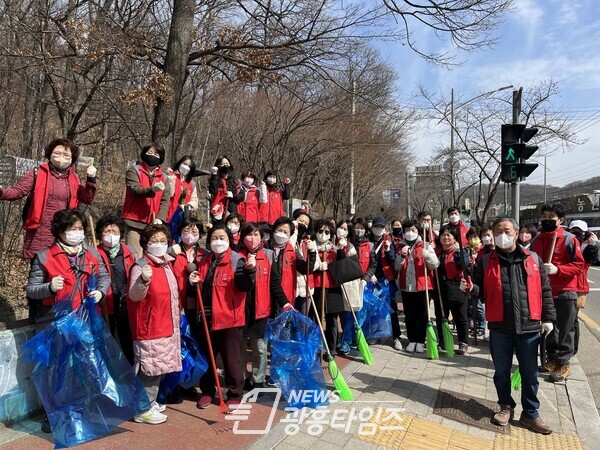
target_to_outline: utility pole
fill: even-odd
[[[407,209],[407,218],[410,219],[412,218],[411,204],[410,191],[411,193],[410,186],[410,176],[408,170],[406,173],[406,189]]]
[[[519,223],[520,217],[520,182],[518,178],[515,182],[511,183],[511,200],[512,216],[518,224]],[[521,103],[522,97],[522,86],[518,90],[513,90],[513,95],[512,114],[513,112],[512,123],[515,124],[519,124],[520,122]]]
[[[547,199],[547,158],[548,157],[544,156],[544,203],[546,203]]]
[[[355,213],[354,194],[355,163],[355,149],[353,144],[351,155],[351,167],[350,178],[349,211],[349,215],[352,219]],[[356,110],[355,92],[356,88],[356,82],[354,79],[352,82],[352,110],[351,108],[353,123]]]
[[[450,148],[450,165],[451,187],[452,205],[455,206],[455,184],[454,161],[454,130],[455,126],[454,113],[454,90],[452,87],[451,92],[451,115],[450,119],[451,123]]]

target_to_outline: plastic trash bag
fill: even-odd
[[[54,306],[55,320],[23,345],[24,357],[31,362],[37,363],[31,375],[37,391],[49,419],[55,443],[55,448],[71,447],[104,436],[117,426],[140,412],[150,409],[150,402],[134,371],[113,338],[93,301],[88,300],[77,311],[71,311],[70,302],[59,303]]]
[[[379,283],[369,286],[370,282],[364,292],[363,307],[366,311],[364,322],[361,324],[364,334],[367,339],[381,338],[385,338],[392,335],[391,318],[392,309],[390,305],[389,296],[389,284],[386,279],[383,283]]]
[[[165,376],[161,382],[157,399],[158,403],[166,403],[167,396],[174,391],[178,385],[186,389],[196,385],[208,369],[208,363],[201,351],[194,337],[192,336],[189,324],[185,315],[181,315],[180,322],[181,349],[182,371],[170,373]]]
[[[315,408],[321,405],[329,405],[328,395],[318,353],[322,346],[321,334],[316,324],[298,311],[289,310],[283,312],[274,319],[268,321],[265,334],[265,338],[269,343],[271,351],[271,360],[270,373],[273,380],[281,390],[290,407],[300,408],[305,407]]]
[[[178,228],[184,218],[184,210],[178,207],[173,214],[168,224],[169,229],[172,237],[172,241],[179,244],[181,240],[181,238],[178,232]]]

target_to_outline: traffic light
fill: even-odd
[[[538,146],[525,144],[538,132],[538,128],[527,128],[522,124],[503,124],[501,128],[501,180],[507,183],[514,183],[522,180],[531,174],[538,166],[538,164],[530,164],[524,163],[538,150]]]

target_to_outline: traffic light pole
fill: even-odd
[[[518,224],[520,220],[520,183],[518,179],[513,183],[511,183],[511,210],[512,216]],[[515,124],[519,124],[520,122],[521,103],[522,91],[522,87],[517,90],[513,90],[513,106],[512,110],[513,114],[512,123]]]

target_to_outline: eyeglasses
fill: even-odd
[[[149,240],[148,245],[155,245],[159,244],[164,245],[168,245],[168,244],[167,240],[162,240],[158,241],[150,241]]]
[[[71,158],[72,156],[71,152],[67,153],[54,152],[50,155],[53,156],[57,157],[62,158],[60,157]]]

